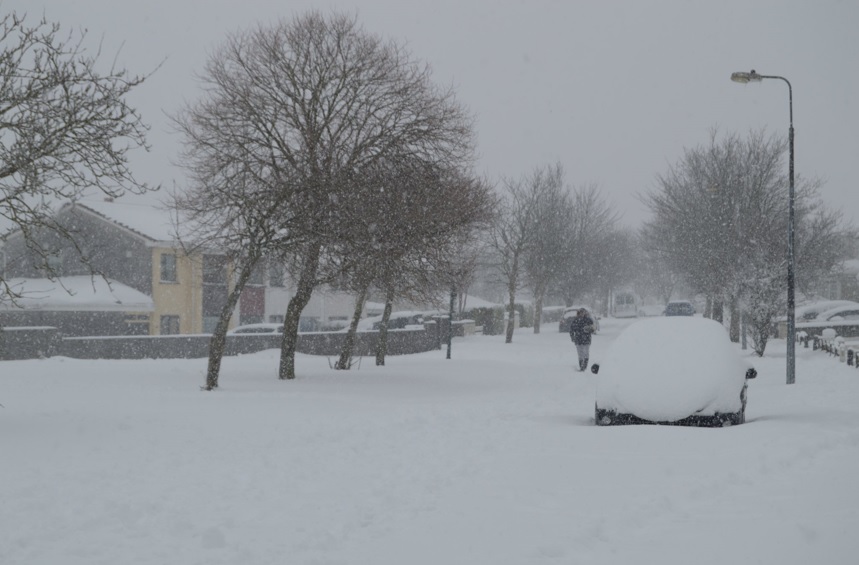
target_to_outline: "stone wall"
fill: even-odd
[[[211,335],[205,334],[158,336],[100,336],[60,338],[56,328],[7,328],[0,332],[0,359],[26,359],[48,357],[55,355],[83,359],[201,358],[207,357]],[[388,355],[396,355],[416,353],[439,349],[442,342],[440,324],[429,322],[421,329],[400,329],[388,331]],[[298,335],[297,351],[305,354],[330,356],[339,355],[346,332],[319,332],[315,333],[302,333]],[[282,338],[281,334],[244,334],[227,336],[225,355],[247,354],[269,349],[280,349]],[[357,333],[354,356],[374,356],[378,340],[378,330]]]
[[[0,360],[16,360],[49,357],[56,354],[60,345],[61,341],[57,328],[51,327],[10,327],[0,329]]]

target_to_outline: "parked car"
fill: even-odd
[[[283,333],[283,323],[257,323],[255,324],[248,324],[239,326],[227,333],[230,335],[257,334],[276,333]]]
[[[852,321],[859,321],[859,304],[853,303],[850,304],[839,306],[819,313],[814,320],[816,322],[829,322]]]
[[[683,300],[681,301],[671,301],[666,305],[664,313],[665,316],[693,316],[695,313],[695,306],[689,301]]]
[[[747,380],[756,377],[756,371],[730,340],[726,328],[720,323],[701,317],[661,317],[644,319],[630,325],[618,336],[602,362],[592,365],[592,371],[599,376],[595,407],[596,425],[653,424],[700,426],[726,426],[744,423],[747,397]]]
[[[796,320],[801,322],[812,321],[816,320],[821,313],[844,306],[851,306],[859,310],[859,303],[847,300],[827,300],[804,305],[796,308]]]
[[[569,333],[572,320],[575,317],[578,310],[584,308],[590,315],[594,321],[595,327],[598,333],[600,327],[599,322],[600,318],[594,314],[592,309],[588,306],[578,305],[580,306],[573,306],[565,309],[564,313],[559,322],[559,332],[564,333]]]

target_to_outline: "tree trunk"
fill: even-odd
[[[284,318],[283,337],[278,374],[280,380],[290,380],[295,378],[295,356],[298,337],[299,322],[301,313],[309,301],[313,290],[316,284],[316,276],[319,264],[320,247],[314,244],[307,253],[302,264],[301,273],[297,284],[296,293],[290,301]]]
[[[602,309],[602,315],[607,318],[611,315],[612,311],[612,289],[608,288],[604,297],[604,301]]]
[[[378,340],[376,354],[376,366],[384,366],[387,349],[388,323],[392,309],[393,294],[390,290],[386,295],[386,300],[382,318],[380,323]]]
[[[505,343],[512,343],[514,331],[515,313],[515,291],[517,286],[518,270],[518,254],[514,254],[512,265],[508,279],[508,293],[509,297],[508,314],[508,321],[506,331]]]
[[[758,315],[759,316],[752,316],[749,325],[754,352],[761,358],[764,354],[766,346],[770,337],[771,329],[771,317]]]
[[[227,301],[222,310],[217,324],[210,341],[205,390],[210,391],[218,387],[219,373],[226,343],[226,335],[231,317],[239,298],[259,259],[259,257],[253,259],[249,259],[242,269],[236,284],[228,296]]]
[[[731,341],[738,344],[740,340],[740,322],[739,301],[736,296],[730,296],[730,326],[729,333]]]
[[[703,312],[703,317],[710,319],[712,319],[713,315],[713,302],[712,297],[708,295],[706,298],[705,307],[704,314]]]
[[[542,317],[543,301],[545,290],[541,284],[535,291],[535,300],[534,323],[533,333],[540,334]]]
[[[337,362],[335,363],[334,368],[340,370],[347,370],[351,368],[352,359],[356,338],[357,328],[365,303],[369,285],[368,283],[359,293],[356,299],[351,322],[343,342],[340,356]]]
[[[724,306],[723,301],[719,298],[713,299],[712,312],[712,319],[719,322],[719,323],[723,323],[724,319]]]

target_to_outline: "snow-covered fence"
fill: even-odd
[[[852,341],[844,340],[840,345],[838,353],[839,359],[840,361],[845,363],[849,366],[853,366],[859,368],[859,349],[859,341]]]
[[[859,368],[859,339],[852,337],[845,338],[844,336],[837,335],[833,329],[829,328],[821,333],[823,335],[814,336],[814,349],[819,349],[824,352],[836,357],[847,365]]]
[[[859,338],[859,323],[855,320],[844,320],[840,321],[816,322],[804,322],[796,324],[797,335],[800,332],[805,332],[811,336],[820,335],[827,329],[834,329],[837,334],[846,338],[851,337],[855,337]]]

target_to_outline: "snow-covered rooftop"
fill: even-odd
[[[848,260],[844,261],[843,266],[843,272],[847,274],[855,274],[859,278],[859,259]]]
[[[120,311],[149,312],[154,310],[154,303],[150,297],[117,281],[96,276],[71,276],[54,279],[37,279],[13,278],[6,281],[14,293],[22,295],[13,304],[9,296],[0,293],[0,309],[11,310],[17,309],[51,311]]]
[[[172,242],[176,239],[170,211],[157,205],[117,200],[84,199],[75,202],[75,206],[82,207],[98,215],[149,239],[156,242]]]

